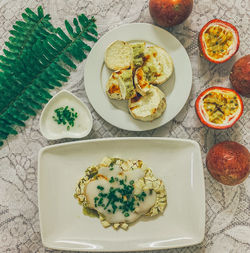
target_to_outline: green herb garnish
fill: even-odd
[[[61,124],[65,125],[68,124],[67,126],[67,130],[70,130],[70,126],[73,127],[74,127],[74,124],[75,120],[78,116],[77,112],[75,112],[74,108],[70,108],[70,110],[68,106],[65,107],[61,107],[54,110],[54,111],[56,114],[57,115],[52,117],[59,125]]]
[[[110,180],[108,181],[111,183],[115,182],[115,180],[113,176],[112,176]]]
[[[116,177],[111,177],[109,181],[111,183],[117,182],[119,186],[117,187],[110,187],[109,192],[105,193],[101,192],[103,190],[103,187],[97,186],[97,188],[100,192],[99,192],[97,197],[94,198],[95,202],[95,207],[99,206],[104,208],[105,211],[108,207],[108,212],[110,212],[115,213],[117,209],[121,210],[125,217],[129,217],[131,211],[132,213],[135,209],[135,205],[139,206],[141,201],[142,202],[143,202],[146,196],[145,192],[139,193],[141,194],[134,195],[134,185],[133,187],[134,181],[132,180],[128,183],[130,184],[126,184],[126,180],[120,180]]]

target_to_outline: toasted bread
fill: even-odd
[[[163,49],[157,46],[150,46],[145,48],[145,52],[143,70],[144,71],[146,75],[146,79],[147,79],[149,83],[157,85],[164,83],[172,75],[174,68],[172,59],[170,55]]]
[[[132,71],[131,69],[127,69],[125,70],[120,70],[112,73],[107,83],[106,88],[106,92],[108,96],[112,99],[122,100],[129,99],[137,95],[133,84],[133,78]]]
[[[106,85],[106,94],[112,99],[121,100],[123,99],[122,94],[120,89],[119,80],[119,74],[118,76],[117,72],[113,72],[110,77]]]
[[[134,76],[134,82],[136,89],[136,90],[140,95],[145,96],[148,92],[150,90],[150,86],[151,86],[147,80],[146,81],[145,75],[141,67],[137,69]]]
[[[106,50],[105,55],[105,63],[108,68],[112,70],[116,70],[127,69],[130,67],[131,67],[132,61],[132,49],[129,44],[129,43],[123,41],[117,40],[118,41],[114,41]]]
[[[151,121],[161,116],[164,111],[165,111],[166,107],[166,101],[164,93],[158,88],[154,86],[150,86],[150,88],[148,94],[144,96],[142,96],[139,94],[135,97],[129,100],[129,110],[132,116],[136,119],[143,121]]]

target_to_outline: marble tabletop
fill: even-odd
[[[241,184],[233,187],[225,186],[214,180],[207,171],[205,164],[205,158],[209,149],[213,144],[225,140],[237,141],[250,149],[250,99],[242,98],[245,107],[243,115],[235,125],[229,129],[219,131],[206,128],[201,124],[196,115],[194,105],[197,95],[206,88],[216,85],[230,88],[229,73],[234,62],[243,55],[249,54],[250,36],[250,0],[194,0],[194,6],[191,16],[183,23],[173,28],[168,29],[184,46],[191,60],[193,75],[193,83],[191,93],[187,102],[182,110],[172,121],[157,129],[144,132],[131,132],[119,129],[104,121],[94,110],[89,102],[84,89],[83,63],[79,65],[77,71],[73,72],[69,80],[63,87],[72,92],[86,103],[91,110],[94,120],[93,129],[87,139],[101,138],[105,137],[150,136],[185,138],[197,141],[201,147],[204,169],[206,193],[206,224],[205,239],[201,244],[185,248],[166,250],[161,252],[174,252],[239,253],[246,253],[250,251],[250,176]],[[43,247],[40,235],[37,195],[37,159],[38,151],[43,147],[61,141],[47,141],[41,134],[39,130],[39,119],[42,112],[38,112],[37,116],[29,118],[24,128],[20,128],[18,136],[10,136],[0,150],[0,252],[20,253],[33,252],[60,252]],[[0,39],[1,55],[4,43],[10,35],[9,31],[16,20],[21,19],[21,13],[28,7],[35,10],[39,5],[43,6],[46,13],[50,13],[54,26],[62,26],[65,19],[72,20],[77,14],[84,13],[89,17],[95,16],[100,37],[110,30],[123,24],[136,22],[153,23],[149,13],[148,0],[50,0],[46,1],[36,0],[0,0]],[[238,53],[226,63],[219,65],[212,64],[201,58],[197,41],[199,31],[204,24],[214,18],[219,18],[232,23],[238,28],[241,43]],[[59,89],[52,91],[52,94],[57,93]]]

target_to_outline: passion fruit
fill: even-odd
[[[205,24],[201,30],[199,36],[199,41],[202,54],[205,58],[211,62],[218,63],[222,63],[228,61],[238,50],[240,42],[239,37],[238,31],[237,31],[236,27],[229,23],[218,19],[214,19]]]
[[[150,14],[154,21],[159,25],[163,27],[169,27],[177,25],[181,23],[186,19],[187,19],[191,12],[193,7],[193,0],[150,0],[149,4],[149,8]]]
[[[241,58],[237,61],[234,64],[229,77],[233,87],[236,90],[242,95],[248,97],[250,97],[250,54]]]
[[[241,98],[239,94],[235,90],[227,88],[219,87],[211,87],[202,92],[198,97],[195,104],[196,112],[201,122],[205,125],[211,128],[218,129],[225,129],[231,127],[239,119],[243,112],[243,103]]]
[[[232,186],[240,183],[244,181],[248,176],[250,172],[250,154],[247,148],[240,144],[236,142],[230,141],[224,141],[213,146],[209,151],[206,158],[206,162],[207,168],[211,175],[218,181],[223,184]]]

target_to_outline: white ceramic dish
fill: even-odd
[[[64,138],[81,138],[87,136],[91,130],[93,125],[93,121],[92,116],[87,106],[77,97],[70,92],[66,90],[62,90],[53,97],[47,104],[44,108],[41,115],[40,120],[40,131],[46,138],[50,140],[54,140]],[[74,123],[75,123],[74,127],[70,127],[70,130],[67,130],[67,126],[62,124],[59,125],[56,121],[54,121],[52,117],[55,116],[54,110],[60,107],[68,106],[73,108],[78,115]]]
[[[88,56],[84,71],[84,82],[87,95],[92,105],[98,114],[109,123],[115,126],[126,130],[137,131],[141,131],[153,129],[159,127],[173,119],[179,112],[187,101],[192,85],[192,72],[190,60],[185,49],[175,37],[165,30],[150,24],[138,23],[134,23],[121,26],[107,33],[99,39]],[[127,101],[122,101],[112,100],[108,98],[105,92],[106,83],[112,71],[107,68],[104,63],[104,54],[107,47],[115,40],[120,40],[132,42],[139,41],[144,41],[149,44],[155,44],[167,50],[173,60],[175,70],[170,79],[165,83],[158,86],[166,95],[167,105],[166,111],[164,113],[161,117],[151,122],[144,122],[133,119],[128,110]]]
[[[200,243],[204,239],[205,221],[205,195],[203,170],[199,145],[195,142],[190,140],[163,138],[117,138],[113,139],[107,139],[91,140],[60,144],[43,148],[39,153],[38,168],[38,199],[42,242],[47,247],[57,249],[83,251],[129,251],[162,249],[187,246]],[[153,219],[141,220],[130,227],[128,231],[120,230],[116,231],[112,228],[104,229],[98,219],[83,215],[82,208],[73,196],[76,184],[88,166],[99,163],[104,156],[116,156],[127,159],[141,159],[150,167],[155,175],[163,180],[166,187],[168,199],[168,205],[163,215]]]

